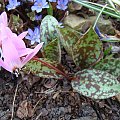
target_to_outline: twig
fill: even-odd
[[[42,114],[42,112],[40,112],[40,113],[36,118],[35,120],[38,120],[39,118]]]
[[[93,28],[94,30],[97,23],[99,18],[104,10],[107,6],[107,3],[102,9],[98,15],[94,24]]]
[[[45,96],[43,97],[39,100],[38,100],[33,109],[34,113],[37,106],[40,102],[41,101],[45,98],[47,97]]]
[[[13,120],[14,115],[14,111],[15,101],[18,89],[18,85],[20,84],[17,84],[15,91],[14,98],[13,98],[12,111],[11,120]]]

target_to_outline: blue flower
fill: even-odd
[[[50,2],[56,2],[56,0],[47,0]]]
[[[38,21],[42,19],[42,15],[35,15],[35,20]]]
[[[47,0],[36,0],[34,4],[35,5],[31,7],[32,11],[35,11],[35,9],[37,13],[41,12],[43,8],[49,8],[48,2],[45,1]]]
[[[19,3],[21,2],[17,2],[17,0],[9,0],[9,3],[6,7],[8,11],[14,9],[21,4]]]
[[[40,31],[39,27],[35,27],[34,32],[32,29],[28,29],[28,34],[25,38],[31,41],[32,46],[35,42],[40,43]]]
[[[61,10],[66,10],[68,6],[67,5],[69,1],[70,0],[58,0],[57,5],[58,3],[57,8]]]
[[[103,37],[104,37],[102,33],[100,31],[98,27],[99,26],[95,26],[95,31],[101,40]]]

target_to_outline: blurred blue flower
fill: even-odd
[[[61,10],[66,10],[68,6],[67,5],[69,1],[70,0],[58,0],[57,4],[57,8]]]
[[[47,0],[50,2],[56,2],[56,0]]]
[[[99,29],[98,26],[95,26],[95,31],[99,37],[101,39],[99,40],[106,41],[118,41],[116,40],[120,41],[118,40],[120,39],[115,36],[111,36],[106,34],[102,34]]]
[[[100,31],[98,27],[99,26],[95,26],[95,31],[101,40],[103,37],[104,37],[102,33]]]
[[[28,29],[28,34],[25,38],[31,41],[31,45],[33,45],[35,42],[40,43],[40,28],[38,27],[36,27],[35,26],[34,31],[32,29]]]
[[[42,15],[35,15],[35,20],[38,21],[42,19]]]
[[[49,8],[48,2],[45,1],[47,0],[36,0],[33,6],[31,7],[32,11],[35,11],[35,9],[37,13],[41,12],[43,8]]]
[[[99,26],[95,26],[95,31],[100,39],[101,40],[110,40],[111,39],[112,40],[114,38],[107,36],[109,35],[103,34],[101,33],[98,27]]]
[[[9,3],[6,7],[8,11],[14,9],[21,4],[19,3],[21,2],[17,2],[17,0],[9,0]]]
[[[28,0],[26,1],[33,2],[34,2],[34,0]]]

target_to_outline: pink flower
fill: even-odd
[[[0,16],[0,25],[2,23],[6,28],[8,25],[7,16],[6,12],[3,12]]]
[[[20,69],[31,59],[36,55],[38,51],[42,48],[43,42],[37,45],[34,49],[26,48],[24,41],[22,39],[26,36],[27,32],[24,32],[17,36],[16,34],[12,32],[8,26],[7,19],[7,15],[4,11],[0,16],[0,47],[2,48],[2,52],[4,60],[0,59],[0,66],[1,66],[7,70],[8,71],[12,73],[19,69]]]
[[[30,53],[25,56],[20,57],[19,53],[20,49],[18,51],[16,48],[16,43],[10,42],[12,41],[8,38],[5,38],[2,42],[2,51],[4,59],[5,60],[0,59],[0,66],[1,66],[8,71],[12,73],[19,69],[20,69],[31,59],[36,55],[38,51],[42,48],[43,42],[39,44],[33,49],[32,48]],[[27,48],[25,49],[24,47],[23,55],[25,53],[26,55]]]
[[[30,50],[32,49],[26,48],[24,41],[22,39],[26,36],[28,32],[27,31],[22,33],[21,34],[17,36],[16,34],[12,32],[8,26],[7,20],[7,16],[6,12],[3,12],[0,16],[0,47],[2,47],[2,43],[3,39],[5,39],[9,38],[13,44],[15,44],[17,51],[18,49],[19,55],[20,57],[28,54],[32,51]],[[25,52],[26,50],[26,54]]]

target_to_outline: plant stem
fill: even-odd
[[[11,120],[13,120],[14,114],[15,101],[18,89],[18,85],[20,84],[17,84],[15,91],[14,98],[13,98],[12,111]]]
[[[52,69],[53,69],[58,73],[62,75],[69,80],[70,80],[70,76],[69,78],[68,75],[67,75],[52,65],[48,63],[44,62],[44,61],[34,57],[33,60],[39,61],[40,62],[44,65]]]

